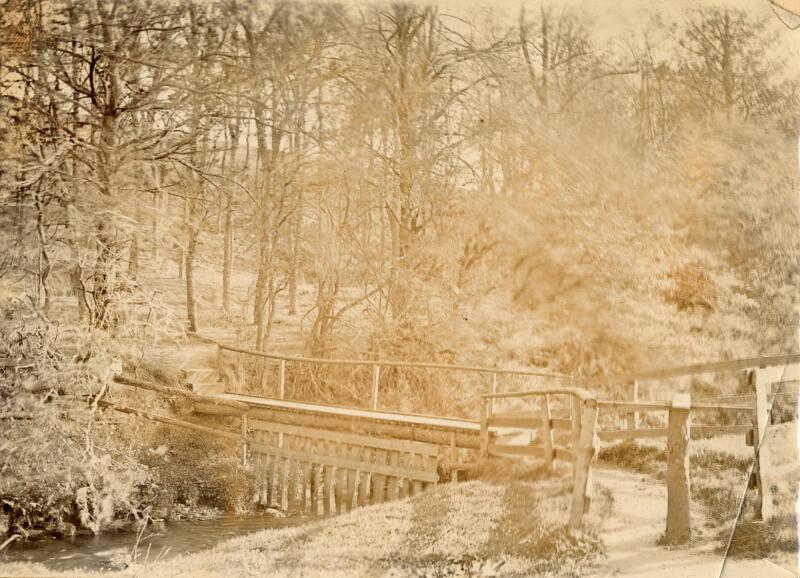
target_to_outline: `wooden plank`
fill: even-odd
[[[513,445],[490,444],[488,450],[490,456],[524,456],[545,457],[545,448],[541,446]]]
[[[303,499],[302,510],[304,512],[311,512],[311,506],[312,484],[314,465],[310,460],[303,462],[303,488],[302,495]],[[304,449],[304,453],[308,451],[308,444],[306,441]]]
[[[702,437],[705,435],[722,435],[747,434],[753,430],[753,426],[749,424],[743,425],[729,425],[725,426],[707,425],[692,425],[690,431],[692,439]]]
[[[621,430],[614,430],[597,432],[598,437],[604,441],[610,441],[622,439],[653,438],[666,437],[668,432],[667,428],[647,428],[649,429]]]
[[[351,468],[347,470],[347,492],[346,501],[348,510],[352,510],[355,501],[358,481],[358,470]],[[351,458],[358,459],[359,455],[359,446],[352,446],[350,452]]]
[[[325,463],[323,471],[324,478],[323,501],[323,510],[325,515],[330,515],[335,509],[334,482],[334,476],[335,470],[333,465]],[[330,503],[334,502],[333,507]]]
[[[379,472],[377,467],[373,469],[373,497],[372,504],[379,504],[385,502],[386,476]],[[374,454],[375,464],[381,466],[386,463],[386,450],[377,449]]]
[[[423,459],[425,469],[431,471],[437,471],[438,467],[438,459],[431,456],[421,456],[422,461]],[[423,482],[423,490],[426,491],[437,482]]]
[[[551,429],[560,430],[571,431],[572,427],[572,420],[567,418],[552,418],[550,421],[551,425]]]
[[[422,469],[410,468],[398,466],[394,467],[387,464],[378,464],[355,460],[346,456],[335,456],[319,453],[314,458],[317,463],[330,466],[359,469],[386,476],[405,477],[422,481],[438,482],[438,474]],[[263,445],[251,442],[251,451],[266,453],[283,458],[297,458],[302,459],[306,456],[302,453],[284,448]]]
[[[746,404],[723,404],[693,403],[690,409],[693,412],[708,412],[723,411],[746,412],[752,412],[754,408],[752,405]]]
[[[522,429],[537,430],[542,428],[544,424],[541,414],[535,413],[531,413],[527,415],[498,415],[487,419],[487,426],[490,428],[517,428]]]
[[[341,514],[346,512],[345,502],[346,486],[346,468],[338,467],[336,470],[335,486],[336,512]],[[341,443],[333,445],[334,452],[338,455],[348,455],[349,453]]]
[[[251,430],[263,430],[312,438],[328,441],[390,450],[405,451],[412,451],[426,455],[438,455],[438,445],[421,442],[395,439],[378,438],[336,431],[311,428],[305,426],[301,426],[250,419],[249,426]]]
[[[396,477],[392,476],[387,478],[387,499],[392,502],[398,498],[398,489],[399,479]],[[398,456],[398,452],[392,450],[389,454],[389,464],[392,466],[397,466],[399,462]]]
[[[351,431],[358,435],[371,435],[379,437],[422,442],[437,445],[449,445],[451,434],[455,434],[457,448],[479,448],[479,422],[445,419],[432,423],[427,419],[380,411],[380,417],[375,417],[374,412],[349,408],[334,408],[322,405],[278,400],[268,400],[264,403],[262,398],[245,395],[235,395],[235,399],[252,401],[248,414],[249,418],[308,427],[341,431]],[[229,415],[218,408],[209,405],[194,404],[195,412],[216,415]]]
[[[566,461],[575,461],[575,455],[573,451],[569,449],[565,448],[557,447],[557,445],[554,449],[554,455],[555,459],[558,459]]]
[[[311,503],[311,510],[312,514],[318,516],[321,514],[320,507],[321,492],[320,491],[322,484],[322,466],[315,460],[312,466],[311,495],[310,497]]]
[[[420,480],[413,479],[415,480],[411,480],[411,495],[416,496],[420,494],[423,490],[422,483]],[[421,458],[418,454],[414,454],[412,460],[415,468],[420,468],[424,465],[421,462]]]
[[[287,495],[287,507],[289,512],[293,512],[297,510],[298,505],[298,482],[301,476],[301,460],[296,458],[291,460],[288,476]],[[296,449],[298,452],[303,453],[302,447],[296,437],[288,442],[287,448],[292,449]]]
[[[366,506],[369,502],[369,490],[371,483],[369,470],[362,467],[359,470],[359,486],[357,498],[358,506]],[[370,450],[359,446],[357,461],[360,463],[364,463],[367,458],[367,454]]]
[[[597,407],[602,410],[613,410],[636,411],[642,412],[657,411],[669,411],[672,402],[666,401],[637,402],[610,400],[597,400]]]
[[[691,399],[689,394],[676,394],[673,399],[668,421],[667,462],[667,482],[668,504],[666,531],[662,542],[667,545],[685,544],[691,539],[689,470],[689,461],[688,446],[690,437],[689,422]]]
[[[406,498],[410,496],[411,490],[411,481],[407,476],[400,479],[399,496],[401,498]],[[413,454],[407,453],[402,453],[399,458],[400,464],[405,467],[413,467],[414,462],[413,459]]]

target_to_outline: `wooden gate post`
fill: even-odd
[[[667,463],[667,481],[668,507],[666,525],[666,531],[662,543],[667,545],[684,544],[688,542],[691,536],[689,460],[688,447],[690,436],[689,416],[691,405],[691,394],[674,394],[668,418]]]
[[[584,514],[588,512],[591,504],[592,490],[592,481],[591,464],[594,458],[595,450],[595,433],[598,411],[596,399],[582,399],[581,404],[581,426],[578,446],[575,449],[575,457],[573,479],[573,491],[569,526],[575,527],[580,525]]]

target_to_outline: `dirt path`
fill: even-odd
[[[635,576],[639,578],[710,578],[714,577],[735,578],[784,578],[796,575],[766,560],[729,560],[724,563],[723,555],[713,552],[713,545],[698,543],[685,547],[669,549],[657,545],[657,541],[664,532],[667,506],[666,485],[645,475],[598,468],[593,473],[595,481],[610,489],[614,498],[613,509],[602,536],[607,548],[607,559],[596,572],[590,574],[592,578],[611,576]],[[693,527],[703,527],[702,513],[693,515]]]

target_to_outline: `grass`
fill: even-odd
[[[347,514],[311,522],[301,526],[265,531],[227,541],[208,551],[130,568],[116,575],[202,576],[206,575],[253,576],[427,576],[486,575],[507,577],[542,576],[581,576],[603,555],[603,545],[596,532],[610,511],[610,494],[601,488],[596,492],[591,513],[583,529],[567,528],[571,490],[569,478],[545,478],[543,473],[530,474],[518,469],[508,480],[476,480],[455,484],[443,484],[417,497],[356,510]],[[42,575],[42,567],[19,566],[0,568],[0,575]],[[496,473],[503,469],[500,463],[487,471]],[[532,482],[526,476],[540,477]]]

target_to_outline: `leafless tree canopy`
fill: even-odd
[[[301,350],[316,357],[340,353],[483,363],[547,364],[554,370],[596,374],[658,361],[785,350],[791,346],[796,326],[794,287],[798,255],[796,185],[797,69],[782,56],[778,19],[725,6],[654,12],[611,34],[578,5],[522,5],[519,9],[451,11],[427,4],[378,3],[356,7],[327,3],[216,0],[208,2],[151,0],[4,0],[0,59],[2,246],[0,273],[4,286],[20,288],[41,315],[122,338],[142,309],[159,330],[200,332],[221,319],[237,326],[242,343],[262,350],[274,347],[276,324],[299,318]],[[164,278],[180,278],[185,299],[184,318],[160,314]]]

